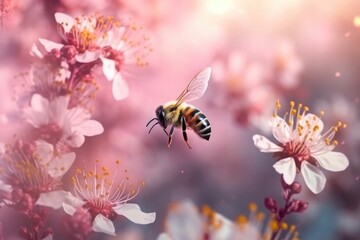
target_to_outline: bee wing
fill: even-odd
[[[211,69],[209,66],[201,71],[194,77],[183,91],[176,100],[178,101],[175,105],[175,107],[179,106],[181,104],[186,101],[189,102],[197,99],[201,97],[205,92],[207,88],[211,73]]]

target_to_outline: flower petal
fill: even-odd
[[[80,62],[81,63],[87,63],[92,62],[98,59],[100,55],[100,51],[92,51],[86,50],[85,52],[81,54],[77,54],[75,57],[76,61]]]
[[[36,43],[33,43],[30,51],[30,55],[36,57],[40,58],[41,60],[43,57],[43,55],[39,49]]]
[[[41,193],[37,201],[36,200],[36,205],[44,206],[53,208],[54,209],[59,209],[62,205],[63,202],[65,198],[66,192],[62,190],[58,190],[60,191],[54,191],[45,193]]]
[[[293,183],[295,179],[296,173],[296,166],[295,161],[292,157],[288,157],[288,158],[283,159],[276,162],[273,166],[278,173],[283,174],[284,181],[289,185]]]
[[[66,33],[70,31],[71,29],[75,24],[75,20],[71,17],[69,15],[62,13],[58,12],[54,15],[57,23],[61,25]]]
[[[305,161],[301,163],[301,172],[306,184],[312,192],[316,194],[320,192],[324,189],[326,181],[326,179],[322,171],[315,166]]]
[[[73,133],[68,139],[68,141],[67,141],[70,146],[75,148],[79,148],[80,147],[84,144],[85,140],[85,136],[77,132]]]
[[[73,130],[80,133],[85,136],[94,136],[103,133],[104,129],[101,123],[95,120],[87,120],[80,125],[73,128]]]
[[[119,215],[123,215],[124,216],[135,223],[140,224],[149,224],[154,222],[156,217],[156,213],[146,213],[142,212],[139,206],[140,205],[128,203],[126,204],[121,204],[114,207],[113,206],[113,210]]]
[[[156,240],[172,240],[172,238],[166,233],[161,233],[157,238]]]
[[[103,67],[102,66],[103,73],[107,80],[111,81],[112,80],[113,80],[117,72],[115,65],[116,64],[114,60],[112,60],[102,57],[100,57],[102,61]]]
[[[47,166],[47,169],[50,176],[54,178],[63,176],[70,168],[72,165],[76,157],[76,154],[73,152],[68,152],[70,153],[63,154],[59,157],[54,158]]]
[[[343,153],[337,152],[327,152],[327,153],[320,155],[315,155],[313,156],[317,161],[321,167],[327,170],[336,172],[345,170],[348,167],[349,163],[348,159],[347,158]]]
[[[39,41],[44,47],[47,52],[51,52],[54,48],[55,49],[59,50],[65,45],[57,43],[46,39],[40,38],[38,39]]]
[[[72,215],[76,212],[76,208],[79,207],[83,206],[85,203],[84,201],[76,197],[69,192],[66,192],[66,194],[64,200],[62,204],[64,210],[67,214]]]
[[[49,163],[53,158],[53,155],[54,149],[53,145],[45,141],[41,140],[38,140],[35,142],[36,146],[36,154],[37,152],[36,158],[41,164],[45,165]]]
[[[257,148],[262,152],[280,152],[284,149],[283,148],[275,144],[265,137],[260,135],[254,135],[253,138],[254,143]]]
[[[124,81],[120,73],[117,73],[113,81],[112,91],[114,99],[119,101],[124,99],[129,95],[129,91],[127,83]]]
[[[2,191],[8,193],[12,192],[13,190],[12,186],[4,183],[1,179],[0,182],[0,191]]]
[[[271,118],[272,132],[274,136],[279,142],[284,143],[288,141],[289,141],[291,134],[291,130],[287,122],[283,119],[277,116],[275,118],[273,117]]]
[[[100,232],[115,236],[115,229],[114,225],[112,221],[101,214],[98,214],[95,218],[92,225],[92,230],[96,232]]]

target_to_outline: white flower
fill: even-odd
[[[98,170],[95,164],[95,168],[93,171],[85,172],[85,170],[77,169],[77,174],[73,177],[74,191],[74,195],[68,191],[62,204],[62,205],[65,212],[70,215],[74,215],[78,207],[82,207],[88,210],[93,217],[92,230],[96,232],[102,232],[111,235],[115,235],[115,228],[113,222],[114,218],[118,215],[121,215],[138,224],[149,224],[154,222],[156,217],[156,213],[145,213],[141,211],[139,205],[127,202],[136,196],[137,192],[132,189],[127,192],[126,179],[124,179],[118,184],[115,183],[116,172],[111,180],[110,177],[110,173],[105,166]]]
[[[139,66],[147,65],[143,58],[152,50],[147,45],[143,46],[149,40],[141,35],[141,39],[137,39],[137,34],[134,33],[141,28],[133,24],[121,24],[112,18],[101,16],[86,16],[75,19],[63,13],[55,13],[55,18],[59,26],[59,31],[65,42],[74,45],[79,53],[74,58],[81,63],[89,63],[101,59],[103,73],[107,80],[112,81],[112,91],[113,95],[116,100],[121,100],[127,97],[129,93],[128,87],[123,77],[124,70],[130,65],[135,64]]]
[[[78,147],[82,146],[85,140],[85,136],[93,136],[103,133],[103,126],[98,121],[92,120],[90,112],[84,108],[80,107],[75,107],[68,109],[69,96],[60,96],[50,101],[38,94],[34,94],[31,99],[31,106],[23,110],[26,121],[36,128],[39,128],[43,134],[45,139],[55,139],[55,141],[60,139],[64,141],[69,145],[73,147]]]
[[[332,151],[338,143],[334,138],[335,134],[340,127],[346,127],[346,124],[339,122],[323,134],[324,125],[321,119],[317,116],[308,112],[310,109],[299,104],[298,109],[295,108],[295,102],[290,102],[290,111],[286,114],[284,118],[277,116],[277,110],[280,109],[280,103],[277,101],[276,111],[270,121],[272,132],[275,138],[280,144],[275,144],[265,137],[260,135],[253,135],[254,145],[262,152],[272,152],[278,161],[273,166],[278,173],[283,174],[284,181],[289,185],[293,183],[297,172],[301,172],[306,184],[312,192],[317,194],[322,191],[326,183],[326,179],[323,173],[318,167],[320,166],[327,170],[336,172],[345,170],[349,164],[347,157],[342,153]]]
[[[201,214],[198,209],[192,202],[187,200],[180,203],[176,203],[171,206],[167,216],[166,222],[165,226],[166,226],[165,232],[158,236],[157,240],[181,240],[185,239],[188,240],[211,239],[231,240],[236,227],[234,223],[220,214],[213,211],[207,206],[204,207]]]

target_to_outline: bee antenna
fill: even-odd
[[[148,133],[150,134],[151,131],[154,127],[155,126],[160,123],[158,122],[156,122],[150,129]]]
[[[151,119],[146,125],[147,128],[151,122],[155,120],[157,120],[156,116],[155,118]]]

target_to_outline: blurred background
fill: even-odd
[[[284,114],[290,100],[308,105],[313,113],[326,112],[323,118],[326,130],[339,120],[347,123],[348,127],[340,132],[337,138],[340,143],[336,150],[346,154],[351,164],[345,171],[338,173],[324,171],[328,180],[323,192],[315,196],[305,187],[298,199],[310,202],[307,212],[292,216],[288,221],[298,227],[301,239],[360,239],[360,164],[359,160],[360,150],[359,92],[360,86],[360,2],[356,0],[337,1],[281,0],[268,1],[264,0],[115,0],[81,1],[59,0],[50,1],[22,0],[2,0],[0,8],[1,24],[0,50],[1,122],[0,142],[6,142],[15,133],[18,126],[7,115],[16,109],[14,98],[14,86],[22,81],[20,74],[27,71],[33,59],[29,54],[32,43],[40,37],[60,42],[53,14],[60,11],[72,16],[97,13],[114,17],[119,20],[130,18],[139,25],[150,39],[153,52],[147,56],[148,66],[143,68],[133,68],[126,72],[126,79],[130,89],[130,96],[121,102],[115,101],[110,93],[112,84],[104,80],[99,81],[101,88],[94,102],[94,118],[103,124],[105,131],[102,135],[86,139],[84,146],[77,150],[76,165],[86,165],[96,159],[111,163],[120,158],[134,181],[145,181],[146,185],[134,200],[147,212],[156,211],[158,220],[153,224],[141,226],[122,219],[115,221],[118,237],[108,237],[101,234],[92,234],[91,239],[155,239],[163,231],[168,205],[188,198],[199,206],[206,204],[230,219],[247,212],[247,203],[256,202],[262,210],[264,197],[270,196],[282,202],[280,177],[272,167],[274,161],[271,155],[262,153],[253,145],[252,135],[262,134],[273,140],[266,121],[273,113],[276,100],[282,101]],[[209,143],[199,138],[194,132],[188,131],[190,150],[183,141],[181,131],[176,128],[171,148],[167,149],[167,137],[160,127],[155,127],[149,136],[146,123],[155,116],[155,110],[158,106],[176,98],[196,73],[207,66],[211,66],[213,71],[209,86],[203,98],[191,103],[203,111],[211,123],[212,133]],[[6,239],[16,239],[17,220],[16,215],[11,209],[1,209],[0,217]],[[66,190],[70,185],[70,177],[75,172],[71,169],[64,179]],[[53,221],[62,214],[61,210],[53,216]],[[9,215],[14,221],[6,220]]]

